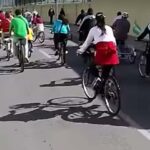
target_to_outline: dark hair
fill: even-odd
[[[5,13],[5,17],[8,18],[10,18],[10,12],[6,11]]]
[[[122,14],[121,11],[118,11],[117,13],[117,17],[118,16]]]
[[[93,9],[91,8],[89,8],[87,12],[88,15],[93,15]]]
[[[64,18],[66,17],[62,14],[59,14],[58,19],[62,20],[63,24],[67,25],[69,22],[67,18]]]
[[[81,13],[85,13],[85,12],[82,8]]]
[[[102,30],[102,34],[100,35],[104,35],[106,33],[105,24],[105,17],[102,12],[98,12],[96,15],[96,21],[97,21],[96,25]]]
[[[21,9],[16,9],[15,11],[15,15],[17,15],[17,16],[22,14],[22,13]]]
[[[38,14],[36,15],[38,19],[39,18],[42,17]]]

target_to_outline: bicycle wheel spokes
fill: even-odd
[[[141,77],[145,77],[146,73],[145,74],[146,66],[146,57],[143,53],[140,57],[139,64],[139,72],[141,76]]]
[[[82,78],[82,86],[85,94],[89,99],[93,99],[96,97],[96,93],[97,94],[95,89],[94,88],[94,82],[96,78],[95,77],[91,72],[90,69],[86,69],[83,73]]]
[[[114,116],[115,115],[117,115],[120,109],[121,102],[120,101],[120,89],[118,84],[115,78],[111,76],[106,80],[106,82],[104,88],[104,98],[106,106],[110,114]]]
[[[45,41],[45,35],[43,31],[41,32],[39,32],[38,37],[39,42],[42,43]]]

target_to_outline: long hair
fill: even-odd
[[[96,15],[96,19],[97,23],[96,22],[97,27],[98,27],[102,30],[102,34],[100,35],[104,35],[106,33],[105,24],[105,17],[102,12],[98,12]]]

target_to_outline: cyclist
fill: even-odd
[[[127,12],[123,12],[122,14],[122,18],[120,19],[118,19],[113,23],[112,27],[114,31],[114,34],[116,39],[117,45],[123,46],[125,45],[125,41],[126,41],[128,37],[128,33],[130,29],[130,22],[126,19],[128,18],[128,14]]]
[[[31,27],[31,23],[29,26],[29,31],[27,36],[28,42],[29,51],[32,52],[33,52],[33,43],[32,45],[33,39],[33,35],[34,35],[33,31]]]
[[[24,16],[27,20],[30,25],[32,22],[33,13],[32,15],[32,13],[26,10],[26,13],[25,11]]]
[[[86,15],[84,10],[82,8],[81,12],[77,17],[75,23],[75,25],[80,25],[80,24],[85,16]]]
[[[150,41],[150,24],[148,24],[145,28],[143,32],[137,37],[137,41],[138,39],[139,41],[143,39],[147,34],[149,38]],[[147,59],[146,64],[146,73],[147,77],[150,76],[150,47],[146,55],[146,61]]]
[[[114,18],[113,23],[118,19],[121,19],[122,17],[122,13],[123,12],[119,11],[117,12],[117,16]]]
[[[44,22],[42,18],[39,14],[37,14],[36,21],[37,29],[38,27],[38,32],[44,31]]]
[[[95,20],[95,15],[93,15],[93,9],[91,8],[89,8],[87,12],[87,14],[83,19],[80,25],[78,30],[79,32],[79,41],[80,43],[84,42],[87,37],[88,34],[90,30],[93,26],[95,26],[96,21]]]
[[[10,38],[11,42],[12,41],[10,37],[9,30],[11,20],[10,13],[7,11],[5,14],[5,18],[1,21],[0,28],[0,29],[2,32],[2,44],[4,40],[4,38]],[[13,53],[13,50],[11,45],[10,49],[11,47],[11,53]]]
[[[116,41],[114,36],[113,31],[111,27],[107,25],[105,25],[105,16],[100,12],[96,14],[96,22],[97,20],[96,26],[91,29],[89,33],[85,42],[80,47],[77,51],[78,54],[83,54],[88,48],[91,44],[92,42],[95,46],[95,49],[94,64],[91,69],[92,73],[96,76],[98,76],[98,72],[95,66],[96,65],[101,65],[102,67],[102,87],[100,92],[102,93],[104,92],[103,89],[105,82],[108,77],[112,67],[115,65],[119,64],[119,59],[117,54]]]
[[[65,18],[64,15],[59,15],[58,19],[54,22],[53,28],[54,36],[54,43],[56,52],[55,55],[58,55],[58,42],[61,41],[64,43],[64,48],[66,51],[67,38],[70,31],[69,22],[68,24],[68,19]],[[67,51],[66,52],[67,54]]]
[[[25,39],[25,57],[27,62],[29,61],[28,56],[28,48],[27,35],[29,26],[27,20],[22,16],[21,11],[20,9],[16,9],[15,12],[15,17],[11,20],[10,29],[10,35],[13,31],[13,48],[14,56],[17,56],[16,42],[17,43],[19,39]]]

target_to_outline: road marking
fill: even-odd
[[[133,120],[127,115],[121,111],[120,110],[119,117],[121,118],[134,128],[142,135],[148,140],[150,141],[150,131],[149,133],[146,129],[142,129],[142,127],[137,123]],[[41,50],[39,50],[42,54],[49,58],[53,58],[45,52]],[[72,41],[71,42],[76,44],[76,45],[78,44]]]
[[[45,52],[41,50],[38,51],[47,57],[51,59],[52,57]]]
[[[132,119],[127,115],[125,114],[121,111],[119,115],[122,119],[128,123],[130,124],[128,125],[130,125],[134,128],[147,139],[150,140],[150,131],[149,133],[146,129],[142,129],[142,126],[141,126]]]

